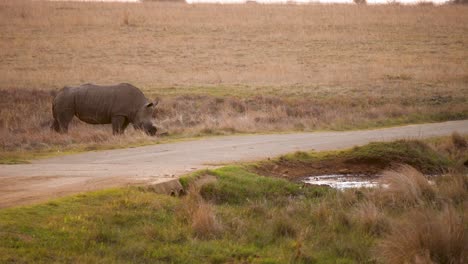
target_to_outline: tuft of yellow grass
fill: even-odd
[[[444,210],[438,211],[427,209],[417,209],[412,211],[398,221],[396,221],[392,224],[391,231],[379,244],[376,250],[380,260],[384,263],[447,263],[460,264],[465,263],[468,259],[468,237],[464,223],[460,214],[452,206],[447,206]]]
[[[396,207],[404,207],[417,205],[431,199],[435,198],[435,190],[423,174],[414,168],[408,165],[402,165],[396,170],[385,171],[382,176],[381,181],[386,187],[381,189],[381,195]]]
[[[373,202],[368,200],[358,204],[351,213],[351,217],[356,225],[362,227],[364,231],[375,235],[379,235],[385,232],[388,228],[388,219],[385,215]]]
[[[453,145],[454,145],[456,149],[463,150],[465,150],[467,147],[468,149],[468,143],[466,139],[457,132],[453,132],[451,137]]]
[[[194,233],[196,238],[209,238],[217,235],[221,230],[221,226],[214,212],[213,206],[206,202],[201,202],[197,207],[194,212],[192,216],[192,229]]]
[[[437,181],[437,186],[438,192],[441,198],[450,200],[457,204],[461,204],[468,199],[468,175],[460,173],[453,172],[447,175],[444,175],[436,179]]]
[[[183,203],[181,204],[180,213],[185,220],[192,225],[191,226],[194,237],[202,239],[209,239],[219,235],[222,230],[221,224],[216,216],[213,205],[203,199],[199,192],[199,189],[196,187],[190,187],[186,195],[183,199]]]
[[[463,170],[468,164],[468,154],[466,144],[468,138],[468,134],[462,135],[457,132],[454,132],[451,137],[446,137],[433,139],[430,143],[429,141],[429,145],[436,150],[444,154],[454,161],[457,165],[457,170]]]

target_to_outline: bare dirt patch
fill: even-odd
[[[385,170],[397,169],[403,164],[408,164],[428,174],[437,174],[445,172],[451,166],[456,166],[465,158],[461,155],[451,155],[456,148],[455,144],[448,147],[442,147],[433,143],[416,140],[399,140],[392,142],[383,142],[379,143],[375,142],[367,145],[337,152],[331,152],[320,154],[315,153],[297,152],[291,155],[282,156],[278,159],[262,162],[251,167],[255,172],[261,175],[284,178],[295,181],[304,179],[305,177],[327,175],[354,175],[362,177],[375,177]],[[456,137],[460,142],[465,138],[459,135]],[[444,142],[450,142],[450,138],[445,138]]]
[[[299,181],[310,176],[314,176],[336,174],[350,174],[368,176],[370,177],[378,174],[384,170],[392,167],[392,165],[377,161],[363,161],[361,162],[351,161],[345,158],[334,158],[336,159],[325,160],[321,160],[310,162],[293,161],[289,160],[281,159],[277,162],[267,163],[255,168],[254,171],[260,175],[284,178],[295,181]]]

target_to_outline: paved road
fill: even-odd
[[[34,161],[32,164],[16,165],[0,165],[0,208],[36,202],[80,192],[133,184],[151,184],[167,181],[190,171],[214,166],[224,163],[261,159],[299,150],[329,150],[345,148],[365,144],[372,141],[387,141],[397,139],[407,139],[449,135],[454,131],[464,134],[468,132],[468,120],[439,123],[416,125],[361,131],[305,133],[217,137],[200,140],[156,145],[134,148],[83,153]]]

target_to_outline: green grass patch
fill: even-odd
[[[454,164],[449,158],[433,149],[422,141],[414,140],[399,140],[394,142],[385,142],[371,143],[364,146],[354,148],[341,153],[345,158],[351,161],[366,162],[377,162],[389,164],[408,164],[424,172],[431,173],[443,171]]]
[[[267,178],[253,174],[240,167],[232,166],[208,172],[218,178],[217,183],[201,192],[208,200],[215,199],[214,211],[222,226],[220,235],[210,239],[199,239],[193,235],[191,220],[184,212],[185,199],[160,195],[137,188],[114,189],[83,194],[55,200],[39,205],[0,210],[0,262],[32,262],[36,263],[67,262],[101,263],[106,262],[129,263],[214,263],[237,262],[264,263],[285,263],[295,258],[295,247],[297,238],[301,233],[301,221],[308,221],[306,215],[294,220],[287,213],[287,206],[292,203],[300,210],[307,210],[317,198],[328,194],[330,190],[319,188],[303,188],[299,185],[276,179]],[[282,216],[279,218],[273,217],[272,213]]]
[[[184,176],[179,179],[179,181],[184,189],[187,190],[188,190],[191,185],[196,181],[205,175],[210,174],[208,175],[212,174],[212,171],[208,170],[200,170],[195,172]]]
[[[338,167],[339,163],[358,164],[366,164],[383,168],[399,164],[408,164],[426,173],[439,173],[444,171],[455,164],[455,161],[442,152],[436,150],[428,144],[433,140],[429,139],[425,141],[415,140],[399,140],[391,142],[375,142],[362,146],[354,147],[350,149],[335,151],[311,152],[304,152],[300,151],[282,156],[270,162],[277,163],[281,163],[282,161],[303,163],[335,161]]]
[[[202,186],[200,191],[201,195],[206,199],[216,203],[239,204],[244,204],[247,202],[255,200],[266,200],[273,201],[277,198],[282,199],[285,197],[297,197],[302,196],[308,198],[319,197],[326,193],[327,189],[318,187],[316,188],[304,188],[298,184],[292,183],[286,180],[260,176],[248,171],[244,168],[239,166],[227,166],[212,172],[219,180]]]

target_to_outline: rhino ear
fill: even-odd
[[[150,102],[145,105],[145,107],[149,108],[147,107],[153,107],[153,108],[160,102],[157,100],[153,101],[155,102]]]

